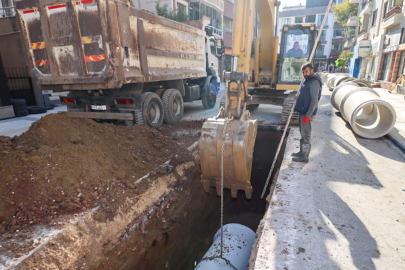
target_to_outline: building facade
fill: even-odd
[[[160,3],[161,6],[167,5],[169,10],[176,11],[174,12],[181,11],[182,11],[189,15],[189,0],[161,0]],[[156,3],[159,1],[153,0],[132,0],[132,1],[134,5],[137,9],[147,10],[154,13],[156,12]]]
[[[190,0],[190,16],[191,20],[200,20],[204,16],[209,17],[211,20],[210,26],[212,29],[214,34],[222,38],[223,34],[222,30],[223,28],[223,23],[224,7],[225,5],[224,0]]]
[[[343,27],[339,24],[334,22],[336,16],[332,13],[329,13],[322,32],[320,36],[319,46],[316,51],[314,61],[316,71],[321,70],[327,70],[330,65],[334,66],[335,61],[339,56],[343,50],[344,39],[343,32]],[[305,23],[316,23],[318,30],[319,30],[323,21],[329,1],[327,0],[316,0],[312,1],[307,1],[306,5],[288,6],[281,7],[282,9],[279,14],[278,29],[277,29],[279,37],[281,35],[281,31],[284,24]],[[341,4],[342,1],[338,0],[334,4]]]
[[[395,86],[391,89],[394,83],[405,74],[405,33],[404,35],[405,21],[403,0],[350,0],[350,3],[359,3],[358,13],[354,16],[350,17],[347,25],[355,28],[356,35],[353,43],[349,41],[346,47],[352,50],[357,57],[352,58],[350,64],[350,72],[355,77],[369,80],[374,83],[379,84],[384,88],[392,90],[397,90]]]
[[[231,71],[231,67],[232,59],[231,54],[233,38],[233,30],[234,8],[234,0],[225,0],[224,3],[223,27],[223,37],[224,45],[225,49],[223,59],[223,69],[227,71]]]

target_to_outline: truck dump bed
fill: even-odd
[[[206,77],[205,41],[205,31],[158,16],[148,12],[135,9],[129,0],[93,0],[71,1],[45,0],[16,0],[15,4],[18,12],[29,60],[29,66],[41,89],[64,90],[79,90],[120,89],[123,84]]]

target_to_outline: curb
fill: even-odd
[[[391,140],[396,147],[398,147],[401,151],[405,153],[405,145],[399,142],[399,141],[389,134],[388,134],[384,137],[386,137]]]

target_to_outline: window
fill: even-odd
[[[322,56],[324,55],[325,45],[321,45],[320,48],[316,49],[316,54],[314,55],[318,56]]]
[[[295,23],[303,23],[303,18],[305,17],[295,17]]]
[[[211,53],[212,55],[216,55],[216,46],[217,48],[215,41],[211,39],[210,41],[210,45]]]
[[[187,14],[187,11],[186,6],[179,3],[177,3],[177,12],[183,14]]]
[[[193,20],[199,20],[200,18],[200,7],[199,2],[191,2],[190,5],[190,19]]]
[[[327,30],[322,30],[319,41],[321,42],[325,42],[326,40]]]
[[[307,23],[314,23],[316,18],[316,15],[307,15],[305,21]]]
[[[342,44],[333,44],[332,46],[332,50],[341,51],[343,48]]]
[[[216,10],[204,4],[201,4],[200,9],[201,10],[199,19],[202,19],[203,16],[207,16],[207,17],[211,18],[211,23],[209,24],[215,28],[220,29],[222,26],[222,14]]]
[[[291,22],[290,23],[291,19],[289,18],[283,18],[281,22],[281,26],[282,26],[286,24],[290,24]]]
[[[318,15],[317,26],[321,26],[322,24],[323,18],[324,20],[325,15]],[[325,24],[326,26],[326,21]]]
[[[372,26],[375,26],[377,21],[378,11],[378,9],[376,9],[373,13],[372,22]]]
[[[338,5],[343,4],[344,0],[336,0],[336,5]]]
[[[281,42],[282,47],[280,52],[282,64],[282,68],[278,75],[280,79],[279,82],[287,82],[296,84],[300,83],[302,77],[301,66],[306,62],[308,57],[311,52],[310,49],[312,45],[313,35],[308,28],[304,29],[296,28],[290,28],[286,33],[283,40]]]
[[[392,53],[389,53],[384,55],[383,65],[380,79],[384,81],[386,81],[388,79],[389,67],[390,66]]]
[[[334,38],[339,37],[343,37],[343,30],[345,29],[335,29],[333,33],[333,36]]]

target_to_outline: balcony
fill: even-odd
[[[360,11],[361,10],[359,15],[362,16],[363,14],[367,14],[370,13],[371,9],[371,0],[365,0],[367,1],[363,1],[359,6]]]
[[[398,6],[395,6],[387,12],[384,16],[382,24],[382,28],[384,29],[393,27],[399,25],[404,19],[404,17],[402,13],[402,6]]]
[[[343,46],[345,47],[343,48],[352,48],[354,45],[354,39],[352,38],[348,38],[350,39],[346,39]]]
[[[347,26],[357,26],[357,22],[358,22],[357,16],[350,16],[347,22]]]
[[[359,38],[362,34],[363,36],[367,31],[367,27],[365,27],[359,31],[358,34]]]
[[[352,4],[357,4],[361,1],[359,0],[349,0],[349,3]]]
[[[223,31],[219,29],[209,25],[205,26],[210,29],[211,29],[213,34],[218,36],[221,37],[223,36]]]

